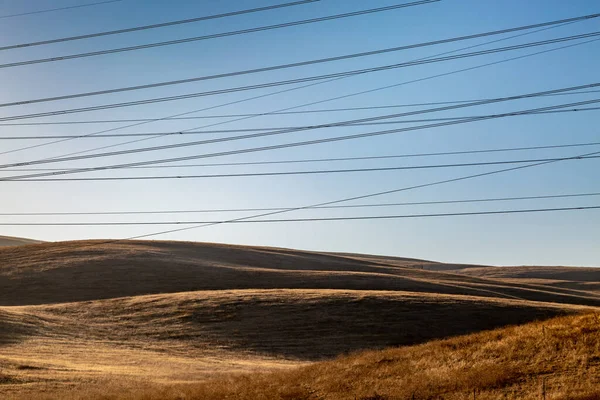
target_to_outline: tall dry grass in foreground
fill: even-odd
[[[544,386],[547,399],[560,399],[587,400],[600,399],[600,312],[581,315],[556,318],[551,320],[426,343],[422,345],[359,353],[293,370],[267,374],[233,375],[211,379],[202,383],[161,385],[131,381],[110,381],[27,397],[32,400],[49,399],[119,399],[136,400],[181,399],[232,399],[249,400],[272,399],[384,400],[399,399],[472,399],[474,395],[479,399],[542,399]]]

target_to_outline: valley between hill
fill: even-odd
[[[265,373],[293,374],[320,368],[347,369],[344,363],[380,352],[401,352],[426,346],[440,346],[436,340],[518,325],[565,315],[593,313],[600,309],[600,268],[529,267],[494,267],[448,264],[405,258],[349,254],[340,254],[204,243],[147,241],[118,242],[73,242],[33,244],[0,249],[0,394],[8,398],[49,398],[70,389],[76,398],[86,398],[100,380],[122,387],[154,387],[157,393],[179,384],[198,392],[207,380],[227,381],[237,376],[258,383]],[[597,329],[585,319],[590,334],[586,357],[596,369],[600,356]],[[267,398],[350,398],[330,388],[325,392],[338,394],[319,397],[313,392],[302,392],[302,397],[262,397]],[[229,398],[254,398],[241,388]],[[327,361],[368,350],[366,355]],[[118,390],[110,398],[121,398],[128,389]],[[368,396],[368,385],[353,392]],[[401,368],[398,361],[390,361],[389,368]],[[384,391],[379,381],[372,381],[372,385]]]

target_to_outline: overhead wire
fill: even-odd
[[[461,100],[430,102],[397,104],[391,104],[374,106],[352,107],[296,111],[291,111],[260,113],[238,114],[229,114],[183,117],[166,117],[160,121],[180,121],[185,120],[208,119],[269,116],[289,115],[342,112],[398,108],[451,104],[466,103],[485,99],[470,99],[468,100]],[[38,122],[0,123],[0,126],[32,126],[55,125],[101,124],[108,123],[143,122],[155,122],[156,118],[138,118],[136,119],[113,119],[70,121]],[[583,94],[600,93],[600,90],[591,90],[589,91],[578,91],[577,93],[561,94],[554,94],[548,96],[558,96],[578,94]],[[76,138],[86,138],[91,136],[85,135],[81,135]],[[93,135],[97,137],[105,137],[101,135]],[[118,136],[125,136],[128,134],[122,134]]]
[[[504,152],[539,150],[566,148],[596,146],[600,146],[600,142],[590,142],[586,143],[576,143],[556,145],[534,146],[470,150],[438,152],[397,154],[388,155],[345,157],[320,158],[264,161],[255,161],[239,162],[219,163],[162,165],[143,166],[124,168],[122,169],[157,169],[210,167],[225,166],[275,165],[287,164],[310,163],[335,162],[375,160],[386,160],[402,158],[409,158],[432,157],[474,154],[484,154]],[[31,169],[4,169],[3,172],[20,172],[43,171],[64,171],[64,168],[33,168]]]
[[[114,239],[95,243],[91,245],[87,244],[81,247],[90,247],[121,242],[125,240],[130,240],[141,239],[207,227],[220,225],[264,217],[297,211],[306,210],[318,207],[335,205],[348,202],[381,196],[396,193],[400,193],[423,188],[436,186],[484,177],[541,166],[566,161],[561,159],[560,161],[548,161],[507,168],[491,171],[467,175],[424,183],[410,186],[406,186],[382,191],[342,198],[335,200],[315,203],[304,206],[292,207],[282,210],[273,211],[220,221],[198,224],[190,226],[159,231],[143,234],[131,236],[123,239]],[[577,155],[574,158],[599,155],[600,152],[591,152]]]
[[[270,111],[261,115],[266,115],[276,112],[283,112],[351,97],[423,81],[451,75],[534,56],[594,42],[595,40],[572,44],[497,61],[421,78],[349,94]],[[84,136],[90,136],[124,129],[161,121],[169,118],[185,116],[226,106],[233,105],[299,90],[349,78],[351,76],[345,76],[316,82],[304,85],[242,99],[171,115],[150,120],[102,130],[90,133]],[[436,54],[431,56],[417,59],[416,61],[454,53],[491,44],[572,24],[577,22],[568,22],[563,24],[540,28],[530,32],[521,33],[507,37]],[[66,138],[45,143],[28,146],[1,152],[0,155],[17,152],[64,142],[74,139]],[[152,138],[131,141],[119,144],[65,154],[61,156],[66,156],[86,153],[97,150],[153,139]],[[256,118],[254,116],[237,118],[233,120],[210,124],[189,129],[199,129]],[[153,138],[161,138],[160,135]]]
[[[388,115],[317,125],[307,129],[297,130],[270,131],[231,137],[226,137],[151,147],[81,155],[21,162],[0,165],[0,169],[69,161],[84,160],[95,158],[185,147],[264,137],[317,129],[322,126],[345,125],[357,122],[365,122],[426,113],[443,111],[535,97],[549,93],[558,93],[600,86],[600,83],[589,84],[500,98],[476,102]],[[599,99],[524,110],[516,112],[493,115],[482,118],[472,118],[464,120],[456,120],[396,129],[350,135],[270,146],[259,148],[239,150],[219,153],[214,153],[210,156],[238,154],[269,149],[292,147],[360,138],[437,127],[504,117],[576,106],[598,103]],[[145,165],[166,162],[165,160],[152,160],[135,163],[133,165]],[[64,173],[87,172],[95,169],[87,168],[78,170],[71,170]],[[185,161],[188,157],[178,157],[170,160],[175,161]],[[206,154],[191,156],[197,158],[210,157]],[[103,167],[93,167],[103,169],[114,169]]]
[[[226,155],[241,154],[262,151],[303,146],[326,143],[369,137],[433,128],[500,118],[517,115],[520,113],[543,110],[562,106],[553,106],[536,109],[494,115],[487,118],[473,118],[456,121],[441,122],[433,124],[415,126],[411,127],[384,131],[378,131],[344,136],[340,136],[320,139],[267,146],[226,151],[197,155],[158,160],[148,160],[121,164],[100,166],[66,170],[55,172],[43,172],[31,174],[12,176],[0,178],[0,181],[25,179],[87,172],[117,169],[129,167],[156,164],[166,162],[215,157]],[[599,98],[593,102],[600,102]],[[90,158],[90,154],[86,157]],[[593,101],[584,102],[588,103]]]
[[[301,105],[289,108],[290,109],[300,108],[353,97],[380,91],[433,79],[470,71],[490,66],[496,65],[544,54],[575,47],[599,41],[600,39],[593,39],[588,41],[556,47],[551,49],[536,52],[492,62],[481,64],[471,67],[464,68],[443,73],[428,76],[398,83],[387,85],[372,89],[365,90],[344,95],[337,96],[322,100],[305,103]],[[503,40],[501,39],[484,44],[487,44]],[[334,78],[333,80],[343,79],[347,77],[343,77],[341,78]],[[472,47],[479,47],[479,45],[469,46]],[[514,35],[516,36],[522,36],[526,34]],[[552,29],[550,28],[545,28],[541,30]],[[453,51],[447,53],[453,53]]]
[[[4,19],[37,14],[47,13],[66,10],[73,9],[88,7],[120,2],[125,0],[107,0],[98,2],[81,4],[70,6],[61,7],[49,9],[33,11],[4,15],[0,15],[0,19]]]
[[[573,18],[565,19],[493,31],[426,42],[418,43],[344,55],[264,67],[246,70],[169,81],[157,82],[148,84],[79,93],[4,103],[0,103],[0,107],[5,107],[26,105],[102,95],[132,91],[197,82],[265,72],[298,67],[372,56],[401,51],[444,44],[519,31],[582,21],[597,18],[600,14],[592,14]],[[589,36],[577,37],[584,38]]]
[[[0,137],[0,140],[34,140],[57,139],[73,138],[74,139],[91,139],[121,137],[126,137],[169,136],[217,134],[232,133],[257,132],[288,130],[304,130],[311,129],[313,126],[286,126],[282,127],[241,128],[237,129],[214,130],[157,132],[141,133],[117,134],[101,134],[92,136],[80,135],[47,135],[25,136],[8,136]],[[467,118],[480,118],[488,116],[486,115],[480,115],[476,116],[468,116],[437,118],[386,121],[362,123],[355,123],[339,126],[340,125],[326,126],[321,128],[325,128],[389,125],[415,123],[457,120]],[[563,109],[547,111],[534,112],[520,115],[542,115],[562,113],[575,113],[589,111],[599,111],[600,107],[582,107],[584,108]]]
[[[301,0],[297,1],[277,4],[269,6],[261,7],[205,16],[172,21],[128,28],[81,35],[32,42],[10,45],[0,46],[0,51],[13,50],[13,49],[28,48],[39,46],[66,42],[100,37],[160,28],[217,19],[278,9],[318,2],[321,0]]]
[[[510,201],[533,200],[584,197],[600,196],[600,192],[593,192],[591,193],[561,194],[553,195],[524,196],[516,197],[486,198],[451,200],[408,202],[382,203],[372,203],[352,205],[340,205],[313,207],[312,210],[325,209],[375,208],[423,205],[458,204],[469,203],[494,202]],[[175,210],[141,211],[113,211],[91,212],[86,211],[82,212],[34,212],[0,213],[0,216],[68,216],[91,215],[145,215],[168,214],[220,213],[248,212],[265,211],[279,211],[288,209],[290,207],[277,207],[275,208],[246,208],[224,209],[209,209]]]
[[[314,81],[382,71],[448,61],[528,48],[600,36],[600,31],[569,36],[528,43],[485,50],[449,56],[391,64],[375,67],[297,78],[222,89],[146,99],[67,109],[19,115],[0,117],[0,121],[10,121],[24,119],[102,110],[151,104],[179,100],[225,94],[302,83]],[[27,101],[0,104],[0,107],[4,107],[27,104]],[[69,95],[53,98],[54,100],[69,98]],[[43,101],[52,101],[45,98]]]
[[[144,49],[160,47],[193,42],[212,39],[246,34],[309,24],[376,13],[437,2],[441,0],[421,0],[413,2],[363,10],[339,14],[290,22],[245,29],[215,34],[151,43],[139,45],[81,53],[30,60],[0,64],[0,68],[8,68],[75,59],[140,50]]]
[[[395,171],[408,170],[431,169],[500,165],[529,163],[547,161],[557,161],[571,159],[571,157],[556,157],[552,158],[509,160],[445,164],[398,166],[363,168],[352,168],[321,170],[281,171],[257,172],[233,173],[181,175],[183,174],[164,176],[150,175],[136,176],[98,177],[68,178],[13,179],[0,177],[0,182],[62,182],[85,181],[122,181],[145,180],[184,179],[234,178],[253,177],[279,176],[302,175],[316,175],[346,173]],[[584,160],[600,158],[600,156],[578,157],[576,160]]]
[[[378,91],[446,76],[512,61],[574,47],[598,41],[599,39],[593,39],[584,42],[568,45],[493,62],[434,75],[368,90],[335,97],[294,106],[281,109],[279,111],[291,110],[304,107]],[[257,99],[288,92],[335,81],[347,78],[354,75],[350,75],[331,79],[293,88],[270,93],[240,100],[178,114],[170,116],[178,116],[187,115],[228,105],[236,104]],[[62,156],[82,154],[92,151],[123,146],[128,144],[161,138],[163,135],[157,135],[152,137],[134,140],[122,143],[110,145],[64,154]],[[33,145],[2,152],[0,152],[1,155],[41,147],[70,140],[72,138],[67,138],[41,144]],[[130,125],[103,130],[86,135],[87,136],[123,129],[159,121],[167,117],[163,117],[152,121],[135,123]],[[250,119],[255,117],[244,117],[236,119],[188,129],[190,130],[215,126]],[[478,47],[484,44],[469,46],[458,51],[468,48]],[[456,52],[457,50],[446,52],[440,54],[450,54]],[[501,39],[490,42],[491,43],[501,41],[506,39]],[[418,60],[428,59],[432,57],[426,57]],[[552,27],[540,29],[544,31]],[[47,159],[53,159],[58,157],[52,157]],[[513,36],[523,36],[523,34]]]
[[[600,205],[594,206],[561,207],[549,208],[525,209],[467,212],[438,213],[420,214],[390,215],[360,216],[332,217],[322,217],[287,219],[278,219],[252,220],[242,219],[227,221],[157,221],[135,222],[116,222],[112,221],[108,222],[0,222],[0,226],[135,226],[158,225],[184,225],[207,224],[214,225],[224,223],[283,223],[306,222],[331,221],[345,221],[368,220],[418,218],[441,217],[472,216],[479,215],[498,215],[549,212],[592,210],[600,209]]]
[[[457,178],[450,180],[436,182],[418,186],[418,187],[431,186],[435,184],[439,184],[453,182],[461,180],[503,172],[545,164],[550,162],[539,163],[539,164],[523,166],[509,169],[499,170],[483,174],[473,175]],[[408,188],[403,188],[401,189],[395,189],[392,191],[381,192],[374,194],[370,194],[352,198],[348,198],[334,201],[328,204],[354,200],[358,198],[363,198],[400,191],[409,190]],[[199,228],[199,226],[195,226],[174,230],[152,233],[131,238],[131,239],[145,237],[155,236],[155,235],[190,229]],[[258,216],[252,216],[234,220],[212,222],[205,226],[237,222],[248,219],[261,217],[262,215]],[[287,209],[281,212],[288,212],[302,209],[306,209],[317,206],[314,206],[309,206]],[[582,157],[600,153],[600,152],[596,152],[578,156],[572,159],[580,158]],[[527,212],[527,210],[504,210],[510,212]],[[580,207],[569,208],[572,209],[585,209]],[[417,188],[417,185],[410,188],[411,189]],[[494,211],[497,213],[503,211]],[[544,211],[552,211],[548,209]],[[599,208],[597,207],[589,207],[592,208]]]

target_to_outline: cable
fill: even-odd
[[[267,115],[276,112],[283,112],[323,103],[374,92],[418,82],[452,75],[464,72],[495,65],[578,46],[596,41],[597,39],[568,45],[492,62],[417,79],[402,82],[377,88],[307,103],[275,110],[260,115]],[[134,127],[164,120],[168,118],[179,117],[237,104],[303,89],[349,78],[349,76],[326,80],[255,96],[239,100],[232,101],[181,113],[174,114],[144,122],[139,122],[127,125],[94,132],[84,135],[90,136]],[[421,60],[454,53],[491,44],[556,28],[572,24],[573,22],[547,27],[511,36],[436,54],[432,56],[416,59]],[[0,155],[51,145],[68,141],[73,139],[63,139],[19,148],[8,151],[0,152]],[[193,128],[191,129],[199,129],[255,118],[251,116]],[[60,155],[60,157],[85,153],[96,150],[117,146],[115,145]],[[122,143],[118,146],[151,139],[150,138]]]
[[[305,145],[330,142],[409,131],[456,124],[504,117],[568,107],[596,103],[600,101],[596,99],[587,101],[545,107],[489,116],[485,118],[472,118],[464,120],[457,120],[390,130],[365,133],[279,145],[217,153],[175,158],[171,159],[146,161],[109,167],[97,167],[66,171],[65,173],[87,172],[87,171],[119,168],[125,166],[133,166],[155,164],[173,161],[182,161],[190,159],[213,157],[223,155],[239,154],[270,149],[301,146]],[[104,157],[192,146],[269,136],[297,132],[292,130],[274,131],[191,142],[110,152],[31,161],[0,165],[0,169],[5,168],[17,167]],[[477,102],[403,113],[334,123],[338,125],[346,125],[350,123],[371,121],[381,119],[389,118],[455,109],[533,97],[549,93],[557,93],[599,86],[600,83],[591,84],[552,90]],[[310,129],[314,129],[324,126],[331,126],[335,124],[316,125]],[[20,176],[17,178],[48,176],[46,175],[35,174],[35,176]],[[53,173],[49,175],[61,174]]]
[[[308,145],[360,138],[375,136],[386,134],[404,132],[458,124],[474,122],[489,119],[501,118],[516,115],[523,112],[528,112],[529,110],[524,111],[500,114],[486,118],[471,119],[426,125],[407,128],[384,131],[372,132],[347,136],[337,137],[285,144],[231,151],[183,157],[169,160],[170,161],[180,161],[190,159],[205,158],[219,156],[245,153]],[[12,181],[43,177],[95,171],[114,169],[160,163],[166,160],[151,160],[149,161],[142,161],[126,164],[65,170],[56,172],[47,172],[23,175],[12,176],[0,178],[0,181]],[[545,107],[546,110],[553,107]],[[595,100],[595,102],[600,102],[600,100]]]
[[[83,58],[102,55],[118,53],[138,50],[186,43],[217,38],[233,36],[257,32],[284,28],[333,20],[387,11],[414,6],[437,2],[441,0],[420,0],[414,2],[364,10],[315,18],[259,27],[221,33],[160,42],[96,51],[39,59],[16,62],[4,64],[0,64],[0,68],[6,68],[37,64]]]
[[[600,142],[592,142],[590,143],[583,143],[556,145],[536,146],[509,148],[457,151],[447,152],[421,153],[394,155],[371,156],[353,157],[330,158],[270,161],[241,162],[221,163],[195,164],[169,165],[147,166],[131,167],[122,169],[152,169],[175,168],[209,167],[222,166],[237,166],[260,165],[287,164],[326,162],[388,159],[422,157],[475,154],[518,151],[546,149],[568,148],[575,147],[596,146],[600,145]],[[66,169],[38,168],[31,169],[4,169],[5,172],[49,171],[63,171]]]
[[[352,93],[345,95],[337,96],[322,100],[305,103],[301,105],[289,108],[287,110],[311,106],[324,103],[376,92],[402,86],[409,84],[421,82],[433,79],[470,71],[486,67],[535,56],[587,44],[598,41],[600,39],[595,39],[587,41],[558,47],[553,49],[545,50],[510,58],[460,69],[416,79],[411,80],[367,90]],[[342,79],[345,79],[346,77],[332,79],[331,81]],[[476,45],[474,46],[470,46],[467,48],[477,47],[481,45]],[[453,53],[454,51],[443,53],[444,54]],[[522,36],[527,34],[527,33],[514,36]],[[503,40],[502,39],[491,42],[495,42]],[[550,28],[546,28],[541,30],[552,29]],[[329,80],[322,83],[330,82]]]
[[[4,15],[0,16],[0,19],[4,19],[22,16],[53,12],[65,10],[94,6],[125,1],[123,0],[106,0],[108,1],[103,1],[92,3],[83,4],[71,6],[57,8],[42,10],[27,12],[15,14],[8,15]]]
[[[311,126],[291,126],[287,127],[273,127],[253,128],[237,129],[192,131],[140,133],[120,134],[101,134],[92,136],[82,135],[57,135],[35,136],[12,136],[0,137],[0,140],[33,140],[56,139],[90,139],[120,137],[137,137],[170,136],[214,134],[251,132],[259,132],[283,130],[304,130],[311,129]],[[356,123],[345,125],[342,127],[355,126],[371,126],[429,122],[457,120],[467,118],[483,118],[490,115],[480,115],[478,116],[469,116],[421,119],[362,123]],[[561,113],[570,113],[588,111],[599,111],[600,107],[589,107],[585,108],[564,109],[524,114],[520,115],[539,115]],[[341,126],[328,126],[322,128],[333,128]]]
[[[383,131],[378,131],[358,134],[305,141],[283,144],[212,153],[167,159],[142,161],[108,166],[94,167],[67,170],[56,172],[31,174],[7,177],[2,179],[16,179],[37,178],[41,177],[104,170],[164,163],[174,161],[183,161],[193,159],[208,158],[227,155],[241,154],[255,152],[325,143],[383,135],[394,133],[398,133],[452,125],[513,116],[533,111],[545,110],[563,106],[559,105],[537,109],[494,115],[487,118],[474,118],[462,120],[445,122]],[[8,164],[0,167],[15,167],[29,165],[33,163],[38,164],[86,159],[106,156],[107,153],[83,156],[79,156],[42,160],[35,162]],[[127,154],[139,152],[131,149],[128,153],[118,152],[120,154]],[[600,102],[600,100],[591,100],[583,103]]]
[[[167,117],[160,120],[163,121],[176,121],[185,120],[208,119],[245,117],[273,116],[305,114],[356,111],[398,108],[426,106],[464,103],[485,100],[485,99],[472,100],[460,100],[418,103],[355,107],[310,110],[261,113],[213,115],[185,117]],[[56,125],[100,124],[109,123],[148,122],[155,122],[156,118],[145,118],[141,119],[114,119],[94,120],[72,121],[42,122],[1,123],[0,126],[33,126]],[[600,90],[593,90],[589,91],[580,91],[576,93],[568,93],[567,95],[581,94],[600,93]],[[75,138],[86,138],[91,136],[86,135],[74,136]],[[113,137],[108,135],[94,135],[94,137]],[[560,96],[566,94],[554,94],[548,96]],[[126,134],[121,134],[117,136],[130,136]]]
[[[0,51],[8,50],[52,44],[85,39],[107,36],[166,27],[222,18],[283,8],[317,2],[321,0],[303,0],[293,2],[237,11],[213,15],[173,21],[129,28],[82,35],[61,38],[41,41],[4,46],[0,47]]]
[[[537,162],[548,161],[559,161],[573,158],[570,157],[564,158],[555,158],[533,159],[466,163],[444,164],[409,166],[381,167],[371,168],[351,168],[332,170],[285,171],[281,172],[232,173],[222,174],[188,175],[154,176],[136,176],[69,178],[16,179],[4,178],[0,177],[0,181],[5,182],[56,182],[79,181],[115,181],[181,179],[227,178],[242,177],[254,177],[277,176],[327,174],[342,173],[373,172],[426,169],[465,167],[499,165]],[[577,160],[583,160],[600,158],[599,156],[578,157]]]
[[[490,202],[547,199],[600,196],[600,191],[593,193],[568,194],[554,195],[528,196],[516,197],[494,198],[455,200],[390,203],[362,204],[354,205],[345,205],[314,207],[311,209],[335,209],[358,208],[369,208],[422,205],[456,204],[467,203]],[[124,211],[102,212],[52,212],[0,213],[0,216],[63,216],[86,215],[122,215],[179,214],[208,213],[238,212],[279,211],[289,209],[285,207],[279,207],[277,208],[249,208],[227,209],[180,210],[144,211]]]
[[[361,216],[339,217],[328,217],[310,218],[288,219],[249,220],[215,221],[169,221],[137,222],[0,222],[0,226],[130,226],[153,225],[179,225],[202,224],[243,223],[283,223],[302,222],[368,220],[391,219],[419,218],[438,217],[464,216],[485,215],[513,214],[566,211],[585,210],[600,209],[600,205],[596,206],[587,206],[556,208],[523,209],[511,210],[444,213],[418,214],[395,215]]]
[[[328,206],[385,195],[441,185],[483,177],[501,174],[508,172],[526,169],[558,162],[562,161],[550,161],[513,167],[481,173],[468,175],[464,175],[459,177],[430,182],[422,184],[398,188],[356,196],[343,198],[326,202],[316,203],[304,206],[288,208],[283,210],[274,211],[222,221],[203,224],[197,224],[192,226],[159,231],[140,235],[132,236],[122,239],[116,239],[99,242],[91,245],[87,244],[80,247],[86,248],[121,242],[125,240],[132,240],[158,236],[166,234],[179,232],[206,227],[230,223],[286,213],[290,212],[311,209],[317,207]],[[600,152],[592,152],[578,155],[574,158],[591,156],[600,154]]]
[[[590,19],[597,18],[600,14],[593,14],[574,18],[566,19],[488,32],[433,41],[369,51],[319,59],[253,69],[185,79],[168,81],[149,84],[117,88],[98,91],[94,91],[58,96],[14,102],[4,103],[0,103],[0,107],[16,106],[86,97],[161,87],[223,78],[271,71],[298,67],[364,57],[436,45],[443,44],[518,31],[542,27],[575,22]]]
[[[281,86],[334,78],[356,75],[434,63],[479,56],[540,46],[568,41],[600,36],[600,31],[590,33],[570,36],[492,49],[436,58],[392,64],[382,66],[306,77],[230,88],[201,92],[124,102],[115,103],[61,110],[4,117],[0,118],[0,121],[7,121],[50,116],[102,110],[150,104],[194,98],[211,96]],[[27,102],[0,103],[0,107],[28,104]],[[52,100],[69,98],[69,96],[51,98]],[[51,101],[46,98],[39,101]]]

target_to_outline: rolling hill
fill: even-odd
[[[369,349],[379,351],[396,346],[427,346],[430,341],[561,316],[599,310],[600,294],[594,284],[600,280],[600,268],[527,267],[506,268],[437,263],[425,260],[355,254],[324,253],[275,248],[184,242],[148,241],[113,242],[103,241],[80,241],[0,248],[0,394],[7,398],[42,398],[43,393],[62,393],[68,387],[84,388],[106,378],[124,385],[154,385],[195,385],[207,379],[224,379],[237,374],[273,371],[277,374],[297,374],[298,368],[318,368],[313,363]],[[82,391],[79,398],[90,398]]]
[[[330,289],[403,291],[537,301],[596,306],[600,306],[600,294],[592,291],[558,287],[525,280],[517,282],[428,269],[423,266],[435,266],[443,269],[443,264],[411,259],[342,255],[284,249],[203,243],[148,241],[118,242],[87,241],[82,242],[46,243],[25,247],[8,247],[0,250],[0,305],[30,305],[106,299],[120,297],[205,290],[260,289]],[[591,276],[600,278],[600,269],[589,269]]]
[[[22,238],[6,236],[0,236],[0,247],[16,246],[20,246],[29,244],[33,244],[42,243],[42,241],[35,240],[31,239]]]

